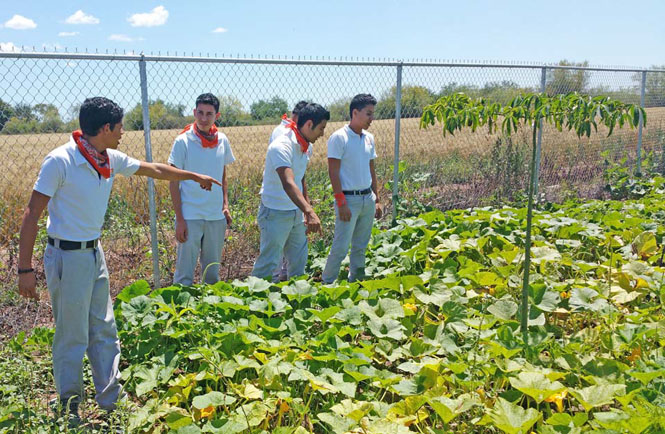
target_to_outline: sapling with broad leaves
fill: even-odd
[[[442,97],[434,103],[425,107],[420,125],[423,129],[438,123],[442,126],[443,136],[470,128],[473,133],[480,127],[487,126],[490,134],[500,129],[502,134],[509,137],[521,128],[532,127],[532,155],[530,163],[524,265],[521,296],[521,310],[520,327],[526,343],[526,335],[528,324],[528,296],[531,255],[531,237],[534,191],[537,183],[536,172],[537,135],[545,123],[552,125],[559,131],[574,131],[578,138],[585,136],[590,137],[592,132],[597,133],[599,124],[607,127],[607,136],[611,135],[617,126],[621,128],[628,124],[632,129],[639,124],[640,117],[646,125],[646,113],[644,108],[631,104],[627,104],[607,96],[587,96],[575,92],[550,96],[544,93],[531,93],[518,95],[505,105],[480,98],[474,99],[463,93],[455,93]]]

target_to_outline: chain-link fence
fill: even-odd
[[[530,131],[523,131],[509,139],[482,131],[443,137],[440,128],[420,129],[419,119],[424,106],[447,94],[460,91],[505,103],[522,91],[579,92],[608,95],[647,107],[648,127],[639,130],[621,129],[608,138],[602,132],[587,139],[545,128],[539,153],[539,195],[547,200],[562,200],[568,196],[601,197],[607,166],[622,164],[636,171],[643,166],[662,165],[665,154],[665,71],[545,65],[254,59],[174,57],[21,52],[0,54],[0,147],[3,157],[0,161],[0,280],[7,283],[14,279],[21,217],[44,155],[67,140],[70,131],[77,128],[78,107],[86,97],[100,95],[113,99],[125,109],[125,130],[120,149],[137,158],[166,163],[174,138],[193,118],[194,101],[199,94],[210,91],[221,98],[219,128],[228,136],[237,161],[228,168],[229,197],[234,223],[228,235],[221,270],[223,279],[247,275],[258,250],[258,229],[254,221],[268,139],[281,114],[303,99],[327,106],[332,116],[324,137],[315,144],[315,156],[307,175],[309,190],[326,228],[320,245],[327,243],[333,228],[332,196],[325,163],[327,137],[349,120],[348,105],[354,94],[367,92],[377,96],[376,119],[369,130],[376,136],[381,193],[390,213],[409,212],[430,206],[446,209],[508,202],[523,194],[530,155]],[[116,181],[104,227],[103,241],[114,281],[124,283],[140,277],[161,285],[171,282],[175,257],[173,215],[167,183],[133,177]],[[46,234],[42,226],[35,253],[42,252]],[[400,197],[399,206],[392,206],[397,193]]]

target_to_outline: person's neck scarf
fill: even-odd
[[[214,124],[207,133],[200,130],[195,122],[188,125],[182,130],[180,134],[181,134],[191,129],[195,135],[199,137],[204,148],[215,148],[218,144],[217,128]]]
[[[297,127],[296,123],[291,120],[290,119],[287,125],[284,127],[293,131],[300,146],[302,153],[306,153],[308,151],[310,143],[303,137]]]
[[[82,137],[83,134],[81,130],[72,131],[72,137],[76,144],[78,149],[84,157],[93,167],[100,176],[106,179],[110,178],[112,171],[109,161],[108,154],[105,150],[100,153]]]

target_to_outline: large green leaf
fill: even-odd
[[[501,398],[498,398],[494,406],[489,413],[491,419],[495,426],[500,429],[509,434],[526,434],[528,431],[542,416],[540,412],[532,408],[525,409]]]
[[[126,287],[116,296],[116,300],[127,303],[132,299],[138,296],[145,295],[149,293],[151,289],[149,284],[144,280],[139,280]]]
[[[213,391],[199,396],[194,397],[192,403],[193,407],[199,409],[203,409],[212,406],[214,407],[233,404],[237,400],[233,396],[217,391]]]
[[[495,316],[500,319],[506,320],[510,320],[514,316],[518,309],[518,304],[510,300],[499,300],[487,308],[487,311]]]
[[[620,396],[625,394],[626,385],[622,384],[603,384],[599,385],[595,385],[580,389],[569,389],[570,393],[581,403],[587,412],[594,408],[609,404],[611,404],[616,396]]]
[[[531,397],[539,404],[546,399],[553,395],[565,390],[565,386],[557,381],[552,382],[543,374],[539,372],[520,372],[516,378],[510,378],[510,383],[514,388]]]
[[[406,338],[404,332],[406,329],[399,321],[389,318],[374,318],[376,319],[371,319],[367,322],[367,326],[373,335],[379,338],[391,338],[397,340],[402,340]]]
[[[457,416],[469,410],[474,406],[479,404],[478,400],[469,394],[464,394],[454,399],[448,397],[442,396],[428,399],[427,402],[442,420],[447,424]]]

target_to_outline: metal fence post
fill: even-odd
[[[637,175],[641,175],[641,159],[642,141],[643,119],[642,113],[640,111],[639,117],[638,134],[636,162],[636,171]],[[641,84],[640,107],[645,108],[645,96],[646,78],[647,72],[645,69],[642,73]]]
[[[538,195],[539,179],[541,156],[542,130],[542,118],[539,122],[537,137],[536,152],[535,171],[535,175],[534,179],[535,184],[533,187],[534,195],[537,199]],[[546,78],[547,68],[543,67],[541,70],[541,75],[540,92],[544,94],[546,87]],[[538,202],[536,199],[536,203]]]
[[[153,270],[154,288],[161,288],[159,262],[159,254],[156,223],[156,215],[154,179],[148,177],[148,190],[150,221],[151,247],[152,252]],[[150,131],[149,104],[147,84],[146,62],[143,54],[139,62],[140,82],[142,107],[143,125],[145,146],[146,158],[146,162],[152,162],[152,155]]]
[[[396,105],[395,110],[395,131],[394,154],[393,187],[392,185],[393,216],[392,223],[395,226],[398,212],[399,175],[399,164],[400,160],[399,155],[400,133],[401,111],[402,72],[403,65],[401,61],[397,66],[396,87],[396,97],[395,101]]]

